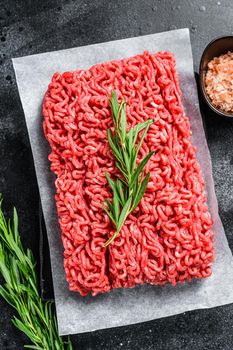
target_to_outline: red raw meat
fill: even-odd
[[[162,285],[168,282],[174,285],[178,282],[189,281],[193,278],[201,278],[210,276],[214,255],[213,244],[212,221],[207,207],[203,176],[196,159],[196,151],[191,142],[191,134],[189,121],[183,111],[174,55],[168,52],[161,52],[154,54],[145,53],[129,58],[96,65],[87,70],[80,70],[54,75],[46,93],[43,106],[44,124],[44,133],[51,147],[50,161],[52,170],[56,175],[56,201],[64,248],[64,265],[70,290],[78,291],[83,297],[90,292],[94,295],[109,291],[113,288],[130,287],[145,283]],[[119,101],[123,99],[127,102],[127,125],[131,127],[150,118],[154,119],[139,153],[138,160],[142,159],[150,151],[155,151],[145,170],[151,172],[150,181],[145,194],[139,205],[126,221],[119,235],[107,249],[102,245],[114,232],[114,227],[101,207],[106,197],[111,199],[111,192],[105,177],[105,170],[113,177],[119,174],[109,147],[107,137],[107,129],[113,126],[109,101],[113,88],[117,93]]]

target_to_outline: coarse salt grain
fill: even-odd
[[[208,68],[205,79],[205,85],[206,91],[210,99],[212,104],[218,109],[224,112],[233,112],[233,53],[229,51],[227,54],[219,55],[221,56],[213,58],[208,64]]]

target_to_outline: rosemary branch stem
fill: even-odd
[[[104,246],[106,247],[111,244],[120,232],[123,225],[128,216],[139,204],[145,192],[150,176],[149,172],[144,176],[144,169],[149,160],[152,156],[154,152],[151,152],[136,166],[137,155],[150,126],[154,121],[151,119],[137,125],[127,132],[126,104],[123,100],[120,105],[119,105],[115,91],[113,91],[110,101],[113,122],[115,129],[115,136],[109,128],[108,133],[108,139],[111,150],[115,157],[116,167],[120,170],[122,177],[117,178],[115,181],[105,174],[113,193],[112,203],[106,198],[107,208],[103,203],[103,208],[106,213],[117,229],[114,234],[105,242]],[[142,134],[138,144],[137,141],[142,130]]]
[[[18,218],[16,209],[13,210],[13,217],[12,221],[6,219],[2,210],[2,198],[0,201],[0,271],[5,281],[4,285],[0,285],[0,295],[18,312],[18,317],[14,316],[12,320],[13,324],[27,336],[34,345],[26,345],[27,348],[41,350],[73,350],[70,339],[64,340],[59,336],[58,331],[56,318],[53,301],[43,301],[39,294],[36,274],[34,257],[30,250],[24,251],[18,230]]]

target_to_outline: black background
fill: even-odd
[[[172,1],[147,1],[143,0],[127,1],[108,1],[94,0],[89,2],[72,0],[68,1],[49,0],[51,1],[0,0],[0,190],[4,195],[4,207],[8,214],[13,203],[17,208],[20,218],[20,226],[24,244],[31,248],[39,262],[39,196],[30,146],[22,109],[15,80],[11,58],[37,53],[68,48],[83,45],[186,27],[190,28],[195,67],[197,72],[201,54],[207,43],[216,36],[233,33],[233,4],[231,0],[209,1],[182,0]],[[229,350],[233,348],[233,304],[213,309],[189,312],[184,314],[133,326],[96,332],[71,337],[77,349],[117,349],[128,349],[159,350],[172,349]],[[217,117],[205,110],[202,105],[203,116],[206,127],[206,133],[213,163],[213,172],[220,213],[231,249],[233,249],[233,156],[232,152],[233,130],[233,120]],[[14,311],[4,301],[0,299],[0,349],[23,349],[26,340],[22,334],[15,330],[10,321]]]

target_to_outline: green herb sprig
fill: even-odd
[[[18,229],[18,217],[15,207],[13,211],[13,218],[12,222],[6,220],[2,210],[2,198],[0,201],[0,272],[5,280],[5,284],[0,286],[0,294],[11,306],[17,310],[18,317],[14,316],[12,320],[14,325],[28,337],[34,345],[26,345],[25,348],[41,350],[72,350],[73,348],[70,340],[64,341],[59,335],[53,301],[44,302],[40,296],[35,267],[35,262],[32,252],[28,249],[25,251],[22,245]]]
[[[110,104],[115,131],[114,136],[110,129],[108,129],[108,141],[112,152],[116,160],[115,164],[122,174],[122,178],[117,178],[115,181],[111,179],[108,173],[104,173],[113,193],[113,198],[111,203],[108,199],[105,199],[107,206],[103,204],[103,208],[115,226],[116,230],[114,234],[105,242],[104,246],[106,247],[111,244],[120,232],[125,221],[128,216],[139,204],[146,190],[150,176],[150,172],[144,175],[144,168],[154,153],[153,151],[148,153],[148,154],[136,167],[137,156],[150,126],[153,122],[153,118],[142,123],[138,124],[127,132],[126,103],[123,100],[119,106],[115,90],[111,95]],[[139,141],[138,140],[140,131],[143,131]]]

